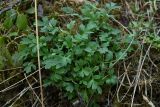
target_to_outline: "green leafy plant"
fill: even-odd
[[[18,29],[21,30],[26,30],[26,29],[28,25],[27,15],[26,15],[23,13],[18,13],[16,10],[12,9],[8,11],[7,10],[5,17],[5,19],[3,23],[3,27],[6,29],[9,29],[14,26],[14,23]]]
[[[113,85],[117,83],[117,78],[114,73],[113,63],[120,59],[124,59],[127,55],[127,53],[123,53],[128,46],[131,37],[125,38],[121,36],[121,31],[117,28],[112,27],[109,21],[108,6],[110,10],[116,8],[114,4],[110,5],[106,5],[106,9],[104,8],[98,8],[96,4],[86,3],[81,8],[80,12],[76,14],[77,19],[73,20],[66,24],[66,26],[60,27],[60,22],[53,18],[49,19],[48,17],[43,17],[41,21],[39,21],[40,31],[42,36],[40,36],[40,52],[42,64],[46,70],[50,71],[50,76],[45,79],[44,83],[48,85],[54,85],[61,89],[65,90],[68,98],[73,99],[78,97],[77,93],[79,93],[85,103],[88,103],[90,98],[93,94],[95,96],[98,94],[102,94],[103,87],[107,85]],[[35,64],[36,66],[36,39],[34,35],[30,34],[23,38],[19,45],[19,54],[18,52],[19,60],[23,60],[26,73],[30,73],[32,70],[36,69]]]

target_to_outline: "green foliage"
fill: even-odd
[[[0,50],[1,48],[0,53],[0,70],[4,69],[5,68],[10,68],[16,66],[13,62],[13,58],[11,54],[6,46],[6,42],[5,44],[6,41],[4,37],[0,37]]]
[[[11,28],[13,26],[13,22],[12,19],[13,18],[7,17],[4,22],[4,27],[7,29]]]
[[[19,30],[25,30],[26,29],[28,24],[27,21],[27,16],[23,14],[18,14],[16,22],[16,26],[17,26]]]
[[[152,44],[153,47],[159,49],[160,47],[160,37],[156,35],[152,35],[145,37],[145,39],[144,39],[146,43],[151,44]]]
[[[35,8],[33,7],[30,8],[25,11],[25,12],[29,14],[34,14],[35,10]]]
[[[26,30],[26,29],[28,25],[27,15],[26,15],[23,13],[18,13],[16,10],[12,9],[8,11],[7,10],[5,17],[5,19],[3,23],[3,27],[6,29],[9,29],[13,27],[14,25],[15,24],[18,29],[21,30]]]
[[[103,86],[108,85],[113,85],[117,83],[117,78],[114,73],[114,69],[111,65],[116,61],[120,59],[124,59],[127,55],[126,52],[123,57],[121,57],[126,48],[128,47],[130,39],[122,37],[121,31],[117,28],[112,27],[112,26],[109,22],[108,8],[111,10],[115,8],[115,4],[106,5],[106,9],[102,8],[97,8],[96,4],[87,3],[82,6],[79,14],[76,13],[76,16],[78,16],[77,20],[73,20],[67,24],[66,22],[66,27],[60,27],[60,22],[54,18],[49,19],[48,17],[43,17],[41,21],[39,19],[39,25],[41,34],[40,39],[40,52],[42,64],[46,70],[50,70],[51,75],[45,79],[45,84],[50,85],[52,84],[66,91],[67,96],[72,99],[78,96],[75,93],[79,92],[85,102],[89,102],[89,97],[94,94],[95,95],[103,93]],[[19,55],[19,60],[25,61],[24,65],[26,73],[30,73],[31,71],[35,69],[36,61],[36,38],[32,33],[23,38],[19,45],[19,52],[15,54]],[[66,13],[65,9],[69,9],[70,11],[74,11],[68,7],[63,9]],[[18,24],[19,30],[22,26]]]
[[[5,19],[3,24],[4,28],[8,29],[12,27],[15,19],[16,18],[16,14],[17,14],[15,10],[12,9],[12,10],[6,12],[6,14]]]
[[[4,62],[5,58],[2,54],[2,51],[0,54],[0,70],[4,68],[4,66],[5,66],[3,62]],[[0,48],[2,49],[4,46],[4,38],[2,37],[0,37]]]

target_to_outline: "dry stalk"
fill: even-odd
[[[147,51],[146,54],[145,54],[143,59],[142,60],[143,54],[143,53],[142,51],[140,56],[138,68],[136,77],[134,89],[131,101],[131,107],[133,107],[134,98],[135,94],[138,84],[140,77],[143,65],[147,55],[151,47],[151,43],[150,46],[149,46]]]
[[[15,86],[16,88],[16,84],[17,85],[25,80],[26,79],[24,78],[19,81],[9,86],[4,89],[0,90],[0,93],[7,91],[14,88]],[[33,75],[38,72],[38,70],[32,73],[26,77],[27,78],[31,77]]]
[[[12,107],[15,104],[16,101],[22,97],[29,90],[29,87],[24,88],[21,92],[18,93],[17,95],[14,96],[14,97],[7,101],[2,107],[6,107],[7,105],[10,104],[11,101],[13,101],[16,98],[16,100],[11,104],[11,106],[8,107]],[[17,97],[17,98],[16,97]]]
[[[39,33],[38,28],[38,17],[37,4],[37,0],[34,0],[35,4],[35,15],[36,29],[36,36],[37,50],[38,64],[39,78],[40,88],[41,102],[41,106],[44,107],[45,107],[44,104],[44,100],[43,96],[44,98],[43,93],[42,80],[41,70],[41,66],[40,63],[41,65],[40,58],[40,51],[39,47],[40,49],[39,44],[39,35],[38,31]]]
[[[24,75],[26,80],[30,88],[33,93],[37,98],[40,103],[41,101],[39,97],[33,89],[32,86],[28,80],[27,76],[26,75],[25,73]],[[36,80],[36,82],[37,82],[37,81]]]

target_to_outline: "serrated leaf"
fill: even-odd
[[[58,69],[62,67],[66,66],[66,65],[71,63],[71,59],[69,57],[57,56],[56,57],[52,59],[48,59],[42,63],[45,65],[45,69],[50,69],[50,68],[55,66],[57,70]]]
[[[93,71],[89,68],[85,68],[81,70],[79,74],[81,77],[88,76],[89,76],[90,72],[91,72]]]
[[[57,65],[56,64],[56,69],[66,66],[66,65],[71,63],[71,59],[68,57],[59,57],[58,59],[59,61]]]
[[[88,88],[93,88],[91,89],[96,90],[98,86],[96,81],[92,79],[92,80],[89,81],[87,87]]]
[[[66,91],[71,92],[69,93],[73,92],[74,88],[74,86],[70,83],[66,83],[66,85],[65,83]]]
[[[16,22],[16,26],[17,26],[19,30],[25,30],[26,29],[28,24],[27,20],[27,16],[23,14],[18,14]]]
[[[96,42],[89,42],[87,45],[87,46],[84,50],[89,53],[93,53],[92,54],[96,51],[99,46],[100,45]]]
[[[57,62],[56,61],[52,59],[49,59],[43,62],[44,66],[45,64],[45,69],[49,69],[57,64]]]
[[[24,67],[24,71],[27,73],[30,73],[31,71],[36,69],[36,66],[31,62],[28,63],[27,61],[25,64],[24,62],[25,69]]]

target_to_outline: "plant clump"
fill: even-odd
[[[111,86],[117,84],[117,78],[114,72],[114,66],[118,61],[126,58],[127,54],[133,50],[133,47],[129,45],[134,35],[126,35],[124,36],[118,27],[116,29],[110,22],[110,17],[114,17],[111,11],[120,7],[113,3],[108,3],[102,7],[98,7],[97,3],[92,3],[88,2],[88,3],[83,4],[79,11],[75,11],[73,12],[71,7],[65,7],[73,13],[69,11],[65,11],[63,6],[62,11],[67,15],[71,15],[77,17],[68,22],[64,24],[66,26],[59,26],[61,23],[55,18],[59,17],[43,17],[42,20],[39,20],[40,35],[40,55],[43,69],[47,72],[51,72],[49,76],[45,78],[44,83],[46,86],[53,85],[65,91],[68,98],[72,100],[78,98],[83,100],[83,102],[87,104],[92,96],[96,96],[103,93],[103,86]],[[19,60],[23,60],[26,73],[29,73],[36,69],[37,62],[36,61],[36,37],[31,33],[23,37],[18,47],[19,51],[14,54],[19,57]],[[23,29],[22,25],[17,24],[18,27]],[[93,100],[97,100],[94,97]],[[25,16],[22,14],[24,18]]]

